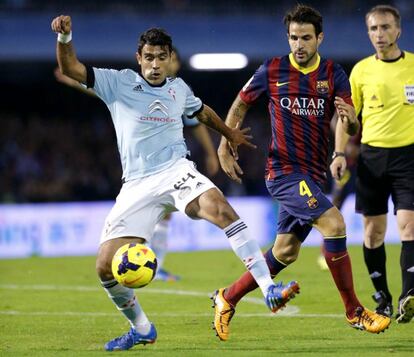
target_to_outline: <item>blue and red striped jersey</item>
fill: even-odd
[[[272,135],[266,164],[265,175],[268,180],[295,172],[309,175],[318,182],[323,183],[326,177],[330,122],[335,112],[334,100],[335,96],[342,97],[347,103],[352,105],[351,92],[348,78],[341,66],[328,59],[317,58],[317,63],[311,68],[301,68],[294,61],[292,54],[281,57],[275,57],[266,61],[261,65],[239,93],[241,99],[248,104],[252,104],[262,95],[266,95],[268,99],[268,108],[270,116]]]

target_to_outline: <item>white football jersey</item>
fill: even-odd
[[[202,108],[202,101],[195,96],[187,84],[181,78],[167,78],[165,83],[161,86],[152,86],[137,73],[129,69],[120,70],[93,68],[95,77],[94,90],[98,96],[103,100],[109,109],[116,132],[118,148],[123,170],[123,179],[126,181],[147,176],[161,171],[171,166],[178,160],[186,156],[188,152],[183,135],[183,123],[182,116],[191,116]]]

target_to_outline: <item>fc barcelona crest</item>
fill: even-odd
[[[316,89],[319,94],[324,94],[328,93],[329,89],[329,83],[326,79],[325,81],[317,81],[316,84]]]
[[[308,205],[310,209],[316,209],[319,205],[319,203],[315,197],[311,197],[307,202]]]

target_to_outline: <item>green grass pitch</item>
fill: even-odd
[[[172,253],[167,256],[166,267],[183,277],[179,282],[153,282],[148,286],[135,292],[138,299],[158,331],[158,341],[152,345],[138,345],[126,353],[134,355],[175,356],[344,356],[414,356],[414,322],[400,326],[394,321],[385,333],[376,335],[351,329],[346,323],[340,298],[329,273],[320,271],[316,264],[319,248],[304,247],[297,261],[277,277],[285,282],[294,279],[298,280],[301,286],[301,293],[291,302],[286,310],[273,316],[268,312],[258,291],[250,294],[248,300],[240,302],[232,322],[230,339],[226,342],[219,341],[211,327],[213,312],[209,295],[217,288],[228,285],[243,272],[243,266],[231,251]],[[0,356],[98,356],[108,354],[103,351],[104,342],[128,331],[128,324],[100,287],[94,268],[95,257],[35,258],[27,259],[0,260]],[[356,290],[361,302],[371,309],[375,306],[371,296],[373,289],[363,262],[361,247],[350,247]],[[399,245],[388,245],[387,250],[387,263],[390,286],[396,302],[400,292]]]

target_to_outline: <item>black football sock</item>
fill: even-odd
[[[383,291],[390,302],[392,301],[392,297],[388,288],[386,274],[386,256],[385,247],[384,243],[377,248],[371,249],[366,247],[364,243],[363,250],[365,263],[376,291]]]
[[[402,244],[400,259],[400,263],[402,275],[402,292],[400,298],[401,300],[405,296],[410,289],[414,289],[414,241],[403,241]]]

